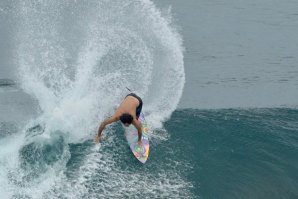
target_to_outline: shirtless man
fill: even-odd
[[[138,131],[138,144],[141,144],[142,132],[141,124],[138,120],[138,118],[141,112],[143,103],[140,97],[133,93],[129,93],[125,98],[115,112],[113,116],[107,118],[100,124],[96,138],[96,143],[100,143],[99,142],[101,138],[102,131],[104,130],[105,126],[110,124],[119,120],[127,127],[131,124],[133,124]]]

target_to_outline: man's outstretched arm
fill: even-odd
[[[101,136],[102,132],[106,126],[107,125],[117,121],[117,118],[114,116],[107,118],[102,122],[101,123],[98,130],[96,137],[96,143],[99,143]]]
[[[142,127],[141,122],[135,119],[133,120],[133,124],[138,131],[138,143],[141,144],[142,132]]]

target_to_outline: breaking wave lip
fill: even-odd
[[[129,87],[142,97],[145,105],[143,106],[147,120],[153,129],[162,127],[162,122],[170,117],[171,113],[175,110],[181,96],[185,80],[183,60],[183,50],[181,37],[171,25],[170,18],[163,18],[152,2],[148,0],[91,1],[83,0],[52,1],[44,0],[38,1],[29,0],[19,2],[16,13],[16,19],[20,22],[16,31],[16,63],[19,67],[19,79],[22,89],[37,99],[41,110],[40,116],[29,122],[22,132],[18,143],[11,153],[14,157],[13,162],[4,165],[3,172],[4,180],[1,184],[7,183],[12,186],[8,191],[11,197],[47,198],[50,194],[58,198],[63,195],[60,191],[64,189],[74,196],[84,195],[90,198],[96,195],[86,193],[86,186],[93,186],[91,181],[80,181],[75,190],[71,187],[71,183],[64,173],[67,169],[66,164],[70,158],[69,143],[80,143],[93,137],[99,121],[113,112],[114,108],[127,93],[124,87]],[[90,150],[78,171],[78,180],[83,179],[93,167],[100,167],[106,165],[115,171],[114,176],[105,176],[116,182],[119,177],[126,178],[120,171],[114,168],[114,159],[102,159],[99,163],[95,158],[104,154],[99,150]],[[164,171],[164,175],[157,178],[156,182],[161,182],[163,177],[167,178],[166,189],[171,190],[168,195],[175,194],[175,187],[185,191],[190,184],[178,175],[174,176]],[[162,191],[162,187],[156,186],[153,191],[147,186],[147,192],[157,193]],[[51,153],[51,161],[42,155],[45,150]],[[151,136],[155,139],[162,139],[168,137],[165,133],[158,136]],[[111,143],[116,138],[107,135],[107,143]],[[174,179],[179,179],[180,185],[175,186]],[[125,183],[119,183],[120,189],[125,189]],[[0,155],[0,162],[8,157]],[[112,187],[103,186],[104,192]],[[138,176],[132,182],[136,183],[141,176]],[[25,154],[32,153],[33,158]]]
[[[73,29],[77,26],[80,30],[73,33],[81,36],[74,40],[70,39],[66,41],[64,37],[68,36],[66,30],[56,30],[56,26],[61,26],[60,21],[64,18],[61,14],[66,6],[70,6],[70,0],[66,5],[57,1],[42,1],[33,5],[31,1],[21,3],[21,20],[18,51],[19,59],[21,86],[26,91],[37,98],[45,115],[62,120],[67,117],[74,120],[69,123],[75,124],[87,118],[84,122],[86,130],[95,123],[112,112],[112,107],[120,101],[124,94],[125,87],[131,88],[143,98],[146,105],[144,109],[148,119],[154,127],[161,127],[164,120],[168,118],[175,109],[181,96],[185,80],[183,61],[183,50],[181,37],[170,25],[170,19],[164,19],[151,1],[145,0],[141,1],[117,1],[113,3],[104,0],[97,4],[92,1],[90,8],[82,5],[77,5],[82,12],[88,10],[88,16],[81,15],[78,21],[73,23],[68,29]],[[105,99],[100,102],[93,99]],[[117,13],[111,17],[109,13]],[[58,115],[52,114],[53,109]],[[84,114],[89,111],[88,117]],[[74,115],[83,115],[75,118]],[[77,108],[83,106],[83,110]],[[78,43],[75,47],[73,43]]]

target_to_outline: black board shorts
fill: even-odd
[[[125,98],[129,96],[131,96],[137,99],[138,99],[139,103],[139,105],[136,109],[136,116],[138,120],[140,114],[142,110],[142,107],[143,103],[141,98],[134,93],[129,93],[131,94],[128,94]]]

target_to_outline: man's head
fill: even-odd
[[[125,113],[121,115],[120,118],[121,121],[124,125],[125,126],[127,127],[128,126],[132,123],[133,119],[133,118],[129,113]]]

